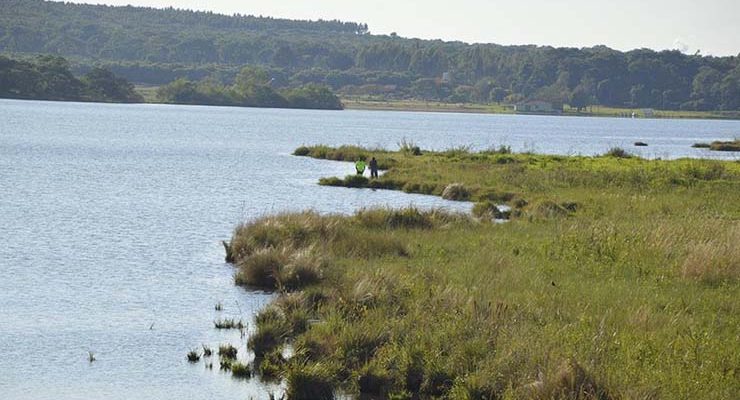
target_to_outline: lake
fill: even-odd
[[[5,352],[0,359],[0,393],[7,399],[125,399],[136,398],[225,399],[262,398],[279,387],[232,379],[228,374],[186,362],[186,352],[203,344],[234,343],[245,354],[245,341],[238,332],[215,331],[212,320],[224,317],[249,318],[272,298],[268,293],[252,292],[233,286],[233,267],[224,263],[220,240],[228,239],[235,224],[269,213],[308,209],[324,212],[350,213],[362,207],[410,205],[467,211],[471,205],[397,192],[321,187],[315,183],[322,176],[343,176],[353,171],[351,164],[296,157],[289,155],[300,144],[355,144],[393,148],[404,138],[430,150],[464,146],[480,149],[505,144],[516,150],[559,154],[598,154],[618,145],[645,157],[710,157],[736,159],[738,155],[691,148],[691,143],[740,137],[740,121],[660,120],[357,111],[341,112],[154,105],[116,105],[0,100],[0,263],[0,344]],[[632,148],[634,141],[648,142],[648,148]],[[88,351],[95,353],[96,362],[88,362]],[[213,307],[220,302],[225,309],[219,313]]]

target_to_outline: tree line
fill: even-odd
[[[103,68],[93,68],[84,75],[78,78],[72,74],[67,60],[61,57],[53,56],[43,56],[30,60],[15,60],[0,55],[0,97],[6,98],[52,100],[114,102],[140,102],[144,100],[135,91],[133,85],[126,80],[115,76],[111,71]]]
[[[411,98],[457,102],[516,102],[532,98],[581,108],[594,104],[618,107],[697,110],[740,110],[740,62],[738,56],[718,57],[683,54],[677,51],[656,51],[645,49],[622,52],[602,46],[580,49],[543,46],[508,46],[400,38],[395,35],[371,35],[366,24],[337,21],[295,21],[239,15],[230,16],[185,10],[81,5],[33,0],[6,0],[0,3],[0,51],[16,53],[49,53],[68,56],[82,72],[97,62],[136,83],[163,84],[183,77],[189,80],[214,79],[224,85],[232,85],[243,65],[258,65],[268,71],[276,88],[293,88],[308,84],[327,85],[341,94],[387,98]]]
[[[272,80],[266,71],[258,67],[244,67],[237,75],[232,85],[225,85],[214,79],[205,79],[198,81],[192,81],[184,78],[180,78],[158,89],[157,94],[158,100],[166,103],[261,107],[284,108],[319,109],[340,110],[344,107],[338,97],[325,86],[310,84],[295,88],[285,89],[278,91],[272,87]]]

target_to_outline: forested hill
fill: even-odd
[[[368,25],[335,21],[301,21],[165,9],[80,5],[32,0],[1,0],[0,5],[0,51],[17,55],[27,53],[49,53],[65,56],[83,73],[94,65],[101,65],[136,83],[165,84],[183,77],[192,80],[208,78],[230,85],[244,65],[260,65],[268,70],[276,88],[295,87],[311,83],[326,84],[343,95],[425,99],[455,102],[516,102],[528,99],[564,103],[577,107],[598,104],[619,107],[650,107],[660,109],[713,110],[740,110],[740,64],[738,57],[707,57],[671,51],[656,52],[644,49],[622,53],[602,46],[582,49],[539,46],[506,46],[422,40],[368,34]]]

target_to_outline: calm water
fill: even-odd
[[[376,205],[442,207],[466,210],[469,205],[395,192],[317,187],[318,177],[349,174],[353,168],[348,164],[293,157],[288,154],[300,144],[358,144],[394,148],[403,137],[427,148],[441,149],[465,144],[480,148],[501,144],[511,145],[514,149],[566,154],[595,154],[614,146],[630,147],[637,139],[651,144],[638,152],[649,157],[720,156],[690,147],[693,142],[740,137],[740,122],[603,119],[347,111],[335,112],[143,105],[115,105],[10,101],[0,100],[0,347],[0,397],[12,399],[127,399],[134,398],[227,399],[260,398],[279,388],[231,379],[228,375],[205,369],[203,362],[189,366],[184,355],[199,345],[232,342],[245,352],[240,334],[215,331],[211,320],[223,316],[249,317],[270,299],[269,294],[250,292],[232,285],[232,268],[224,263],[220,240],[228,238],[235,223],[267,213],[310,208],[323,212],[349,213],[360,207]],[[99,361],[89,364],[86,352],[93,351]],[[220,301],[226,309],[219,314],[213,306]]]

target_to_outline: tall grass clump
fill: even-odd
[[[472,210],[473,215],[479,218],[488,219],[502,219],[506,217],[505,213],[500,210],[498,206],[494,203],[488,200],[480,202],[476,202]]]
[[[447,185],[442,193],[442,198],[449,200],[460,201],[466,201],[470,199],[471,195],[470,191],[464,184],[460,183],[454,183]]]
[[[292,400],[329,400],[334,399],[334,391],[335,383],[333,379],[333,372],[326,366],[320,363],[296,365],[288,369],[286,376],[287,386],[286,393],[288,398]]]
[[[238,351],[238,349],[232,345],[230,344],[221,344],[218,351],[219,356],[225,359],[236,359]]]
[[[257,330],[248,340],[248,348],[254,352],[256,357],[261,358],[276,349],[284,343],[290,333],[290,328],[283,313],[275,307],[270,307],[258,314],[256,320]]]
[[[233,377],[238,378],[244,379],[248,379],[252,377],[252,372],[249,365],[242,363],[238,362],[234,362],[230,364],[230,369]]]
[[[740,237],[740,225],[737,225],[729,231],[725,237],[717,237],[698,243],[692,243],[688,248],[688,253],[681,267],[681,273],[684,278],[693,279],[710,284],[718,284],[724,282],[736,282],[740,280]]]

